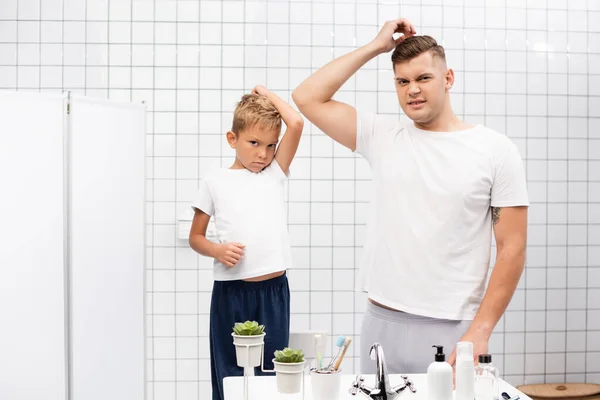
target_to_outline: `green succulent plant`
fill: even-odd
[[[275,361],[283,363],[298,363],[304,361],[304,355],[302,350],[297,350],[290,348],[285,348],[282,350],[278,350],[274,352],[275,357]]]
[[[247,321],[243,323],[239,322],[234,324],[233,330],[236,335],[243,336],[251,336],[262,335],[264,332],[264,326],[259,324],[255,321]]]

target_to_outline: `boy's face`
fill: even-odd
[[[245,168],[253,172],[259,172],[271,163],[273,159],[278,141],[280,132],[277,130],[268,130],[263,128],[259,125],[255,125],[236,134],[230,131],[226,134],[229,145],[236,150],[236,158]]]
[[[426,52],[406,62],[399,63],[394,66],[395,84],[399,102],[403,111],[409,118],[418,123],[427,124],[436,119],[443,111],[445,104],[447,92],[453,84],[454,76],[452,70],[446,68],[446,63],[442,59],[432,56],[431,52]]]

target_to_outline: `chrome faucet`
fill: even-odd
[[[416,390],[406,375],[402,375],[404,383],[395,387],[391,387],[386,364],[382,347],[379,343],[374,343],[370,350],[370,355],[371,359],[376,360],[377,366],[377,372],[375,378],[375,386],[371,388],[364,384],[364,378],[359,375],[348,392],[354,396],[361,393],[373,400],[394,400],[407,388],[415,394]]]

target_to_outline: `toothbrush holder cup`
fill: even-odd
[[[339,399],[341,384],[341,369],[336,371],[326,370],[316,370],[312,369],[310,373],[312,392],[312,396],[314,400],[337,400]]]

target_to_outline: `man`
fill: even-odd
[[[325,65],[297,87],[292,95],[301,112],[316,126],[337,142],[366,158],[371,167],[373,190],[359,289],[367,291],[369,299],[361,333],[361,373],[372,373],[376,367],[367,354],[374,341],[382,344],[391,373],[423,373],[434,358],[433,345],[443,345],[449,354],[459,340],[473,342],[475,357],[487,351],[491,333],[512,298],[524,267],[526,247],[528,198],[522,160],[515,145],[505,136],[480,125],[473,126],[458,119],[451,108],[450,90],[454,82],[454,72],[446,66],[444,49],[429,36],[416,36],[415,28],[405,18],[387,22],[372,42]],[[333,95],[357,70],[374,57],[394,49],[392,60],[395,85],[400,106],[410,121],[359,112],[349,105],[332,100]],[[489,267],[492,229],[496,238],[497,256],[487,291],[485,287]],[[447,360],[454,365],[455,350]]]

